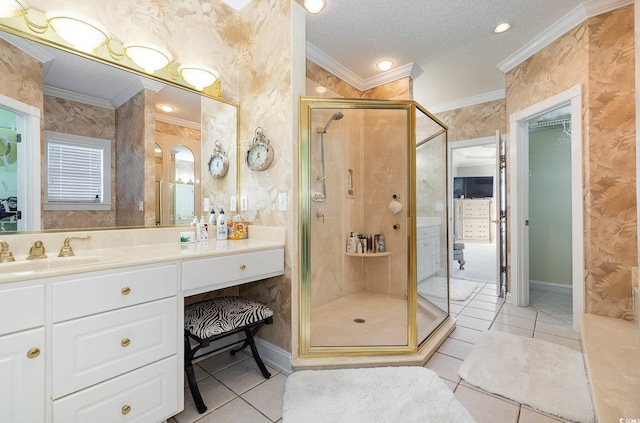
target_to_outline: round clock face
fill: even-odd
[[[273,151],[267,145],[261,144],[256,144],[250,148],[247,154],[247,163],[249,167],[253,170],[263,170],[269,167],[273,158]]]
[[[228,170],[228,159],[223,156],[218,154],[214,154],[211,158],[209,162],[209,170],[211,174],[215,177],[221,177],[225,176]]]

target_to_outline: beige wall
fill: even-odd
[[[116,202],[115,136],[115,110],[98,107],[60,98],[44,95],[44,130],[110,140],[111,146],[111,200],[112,206],[111,210],[100,211],[82,210],[42,210],[42,229],[113,227],[116,222],[115,206]]]
[[[590,313],[626,319],[631,319],[631,268],[638,264],[637,247],[635,132],[634,41],[633,6],[628,6],[590,19],[563,36],[511,71],[506,74],[506,116],[579,84],[583,84],[583,104],[584,210],[585,221],[584,236],[585,262],[585,310]]]
[[[448,141],[452,142],[472,139],[491,136],[495,136],[495,131],[499,130],[501,134],[506,133],[507,118],[506,113],[506,104],[505,99],[501,99],[447,111],[435,114],[435,116],[448,126]]]

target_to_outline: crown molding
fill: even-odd
[[[201,130],[201,127],[200,123],[191,121],[162,114],[156,112],[155,117],[156,120],[175,125],[197,130]]]
[[[51,61],[55,59],[55,57],[37,43],[5,32],[0,32],[0,38],[8,42],[18,48],[38,61],[42,63],[46,63]]]
[[[505,89],[498,90],[469,97],[437,105],[426,107],[432,113],[437,113],[471,106],[492,101],[503,99],[506,97]]]
[[[373,77],[363,79],[308,42],[306,44],[306,57],[310,60],[359,90],[363,91],[406,77],[416,78],[424,72],[418,65],[411,63],[382,73]]]
[[[99,98],[65,90],[45,85],[43,88],[43,94],[51,96],[61,98],[77,102],[107,109],[114,110],[115,108],[110,101]]]
[[[540,34],[526,44],[497,65],[497,68],[504,73],[508,72],[575,27],[590,18],[634,3],[633,0],[590,0],[584,2],[565,15]]]

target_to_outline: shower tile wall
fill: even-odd
[[[406,214],[407,200],[407,180],[406,111],[361,111],[347,110],[343,120],[334,122],[324,137],[326,187],[327,197],[324,202],[311,202],[311,306],[315,307],[361,290],[403,297],[407,294]],[[346,256],[344,252],[347,238],[350,231],[368,234],[383,233],[387,243],[387,251],[393,252],[390,257],[363,258]],[[313,131],[311,143],[311,191],[322,191],[322,184],[315,179],[323,173],[320,149],[320,135]],[[312,128],[323,127],[336,110],[331,110],[313,115]],[[394,193],[398,193],[405,208],[394,216],[387,207]],[[353,169],[353,197],[347,196],[347,169]],[[391,228],[396,222],[401,226],[397,232]],[[324,214],[324,218],[315,216],[317,212]]]

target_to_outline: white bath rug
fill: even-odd
[[[575,350],[546,341],[518,336],[498,331],[488,331],[475,343],[470,353],[461,366],[458,373],[465,381],[482,389],[530,406],[543,412],[576,422],[591,423],[595,422],[594,411],[583,356]]]
[[[442,380],[431,370],[421,367],[379,367],[373,368],[322,370],[307,370],[295,372],[288,377],[285,386],[282,419],[283,423],[442,423],[448,422],[458,423],[475,421]]]
[[[430,295],[431,297],[446,299],[447,288],[446,283],[446,278],[438,277],[432,277],[418,284],[418,294],[429,300]],[[458,279],[450,279],[449,293],[451,301],[464,301],[478,288],[481,283]]]

